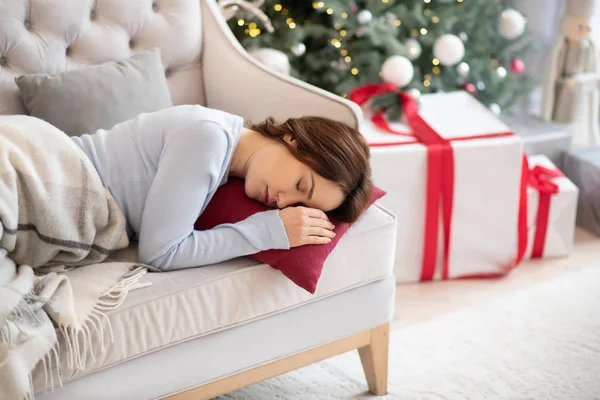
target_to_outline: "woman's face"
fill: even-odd
[[[333,210],[340,206],[344,199],[344,195],[340,187],[334,182],[327,180],[315,172],[309,167],[295,158],[283,143],[274,140],[270,140],[250,157],[245,182],[245,191],[247,196],[272,207],[281,208],[298,205],[319,209],[326,212]]]

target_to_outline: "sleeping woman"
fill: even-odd
[[[245,124],[243,117],[197,105],[183,105],[140,116],[116,125],[112,129],[71,138],[87,155],[125,216],[128,238],[138,240],[139,261],[165,271],[206,265],[271,249],[283,249],[310,244],[327,244],[334,235],[330,216],[340,221],[354,222],[366,206],[373,190],[369,164],[369,147],[359,132],[343,123],[320,117],[291,118],[280,124],[269,118],[257,124]],[[224,185],[230,176],[244,179],[246,195],[273,208],[234,224],[223,224],[206,231],[194,231],[194,224],[220,186]]]

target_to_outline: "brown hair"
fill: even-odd
[[[272,116],[257,124],[249,124],[248,128],[258,132],[267,137],[276,139],[285,144],[293,155],[300,161],[312,168],[315,172],[326,179],[337,183],[345,195],[345,201],[336,209],[327,213],[332,217],[342,222],[354,222],[365,209],[371,197],[373,189],[370,164],[370,151],[367,142],[357,130],[344,123],[326,118],[313,116],[304,116],[297,118],[290,118],[282,123],[276,123]],[[282,139],[288,133],[296,142],[296,146],[291,146]]]

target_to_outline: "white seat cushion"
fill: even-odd
[[[61,367],[65,382],[80,376],[175,344],[266,317],[347,290],[373,282],[393,275],[394,249],[396,226],[395,217],[376,204],[370,208],[344,236],[327,260],[315,295],[311,295],[291,282],[279,271],[248,258],[242,258],[214,265],[169,272],[149,273],[141,282],[152,282],[152,286],[132,291],[121,306],[107,313],[114,333],[115,343],[107,344],[107,351],[101,355],[99,339],[94,334],[92,338],[95,362],[88,353],[88,364],[85,370],[76,374],[68,369],[65,362]],[[129,248],[118,255],[122,259],[135,260],[136,254],[135,248]],[[38,368],[35,373],[41,373],[43,382],[43,371]],[[60,343],[63,350],[67,347]]]
[[[52,391],[43,392],[43,373],[34,375],[34,383],[36,390],[35,400],[133,400],[159,400],[171,395],[258,367],[381,325],[391,320],[393,315],[396,283],[394,276],[386,278],[348,290],[275,314],[233,327],[178,343],[81,376]],[[356,364],[361,364],[356,356]]]

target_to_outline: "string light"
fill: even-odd
[[[347,35],[347,31],[346,30],[342,30],[338,33],[340,33],[340,36],[345,37]]]
[[[357,75],[359,71],[358,70],[357,68],[353,68],[352,67],[351,72],[353,75]]]
[[[426,35],[428,32],[426,28],[421,28],[420,31],[421,35]]]
[[[345,49],[344,49],[340,51],[340,53],[342,56],[346,56],[348,55],[348,51]]]
[[[419,31],[417,29],[413,29],[411,32],[411,36],[416,37],[419,35]]]
[[[464,1],[462,0],[456,0],[460,3],[462,3]]]
[[[430,81],[432,78],[430,74],[425,74],[424,76],[425,80],[426,80]]]
[[[294,29],[296,26],[296,24],[292,22],[292,23],[289,24],[289,28],[292,29]]]
[[[500,64],[498,60],[497,59],[493,59],[492,61],[491,59],[491,65],[494,67],[498,67]]]
[[[291,18],[288,18],[287,17],[286,22],[289,26],[289,24],[294,22],[293,18],[289,17]]]
[[[389,1],[390,0],[382,0],[382,3],[387,4]]]
[[[344,98],[348,97],[347,96],[347,93],[343,93],[340,95]]]
[[[434,23],[438,23],[440,20],[441,19],[437,16],[433,16],[432,18],[432,22]]]
[[[440,62],[439,59],[435,58],[432,60],[432,64],[437,66],[437,64],[438,66]]]
[[[346,56],[344,59],[347,63],[351,62],[351,58],[350,56]]]
[[[433,67],[432,70],[432,71],[435,75],[439,75],[441,71],[439,67],[435,66],[437,67]]]
[[[401,21],[402,20],[396,19],[394,23],[395,23],[395,26],[399,26],[401,25]]]
[[[253,38],[258,37],[256,36],[260,35],[261,31],[259,28],[249,28],[251,29],[246,29],[246,33]]]
[[[432,1],[430,0],[424,0],[425,3],[428,4]]]
[[[245,23],[246,22],[242,19],[241,19],[237,21],[238,25],[239,26],[243,26]]]
[[[425,87],[429,87],[430,85],[430,81],[428,80],[424,80],[423,84]]]
[[[282,10],[282,14],[284,15],[288,15],[289,14],[289,10],[285,8]]]
[[[248,25],[248,30],[247,28],[244,32],[249,35],[249,36],[254,38],[260,35],[260,30],[256,24],[256,22],[250,22]]]
[[[327,14],[329,15],[333,14],[333,10],[332,8],[328,8],[326,11]]]
[[[348,17],[348,13],[344,12],[341,14],[341,16],[343,19],[347,19]]]
[[[424,11],[424,15],[427,16],[431,15],[431,10],[429,9],[425,9]]]
[[[282,5],[280,4],[275,4],[274,6],[274,10],[277,11],[281,11],[282,9]]]

